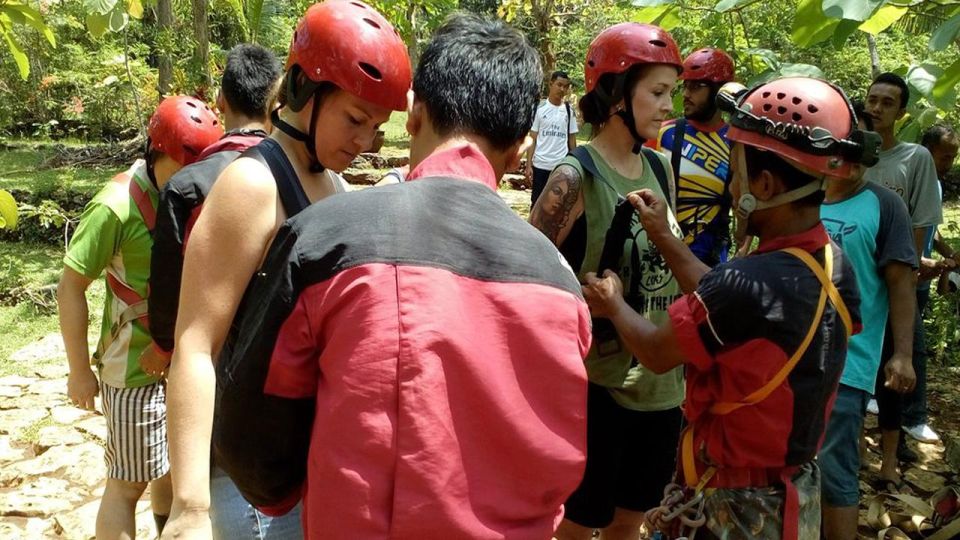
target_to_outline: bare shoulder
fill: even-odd
[[[531,210],[530,223],[543,232],[556,245],[561,245],[572,227],[573,223],[579,218],[583,211],[582,177],[578,170],[571,165],[563,164],[554,169],[550,176],[542,193]]]

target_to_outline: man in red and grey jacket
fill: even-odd
[[[496,193],[499,178],[518,164],[536,107],[541,71],[537,54],[521,34],[496,20],[463,13],[441,25],[420,58],[407,128],[411,135],[411,171],[406,182],[333,197],[313,205],[281,227],[251,293],[232,352],[218,364],[218,407],[214,430],[215,454],[231,464],[224,466],[247,496],[297,466],[305,477],[291,486],[286,496],[261,499],[280,513],[303,496],[305,536],[309,538],[549,538],[562,518],[564,500],[578,485],[585,464],[587,383],[583,360],[590,346],[590,318],[576,278],[551,242],[517,216]],[[288,440],[304,440],[297,459],[282,454]],[[487,104],[475,98],[479,86]]]
[[[154,347],[147,350],[141,360],[146,370],[161,373],[166,369],[174,346],[174,335],[186,242],[207,195],[223,169],[248,147],[258,144],[267,134],[270,110],[277,81],[281,74],[281,66],[272,52],[258,45],[242,44],[236,46],[229,52],[223,74],[221,90],[217,98],[217,107],[223,115],[226,132],[222,138],[206,148],[196,162],[178,172],[160,193],[154,237],[150,284],[149,311]]]

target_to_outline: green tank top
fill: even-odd
[[[639,364],[618,337],[619,351],[600,356],[596,341],[591,347],[586,363],[589,380],[594,383],[606,387],[621,406],[634,410],[649,411],[665,410],[679,406],[684,399],[684,383],[682,367],[658,375]],[[595,272],[598,267],[607,231],[611,223],[618,197],[639,189],[647,188],[665,197],[648,161],[642,153],[643,172],[640,178],[626,178],[615,171],[588,143],[585,147],[590,153],[598,171],[603,178],[599,180],[592,177],[573,156],[569,156],[561,163],[573,166],[581,175],[587,231],[586,250],[578,276],[582,283],[587,272]],[[656,246],[649,240],[635,213],[631,225],[631,238],[627,238],[617,271],[624,284],[625,297],[636,311],[659,326],[668,322],[667,307],[682,295],[680,287]],[[671,209],[668,215],[672,231],[677,238],[682,238],[681,230]],[[666,172],[671,170],[664,157],[658,155]]]

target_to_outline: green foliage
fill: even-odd
[[[20,42],[14,35],[14,27],[29,27],[42,35],[51,47],[56,47],[56,41],[52,30],[46,25],[40,12],[23,3],[7,0],[0,0],[0,33],[7,44],[8,49],[15,62],[21,79],[26,80],[30,73],[30,64],[27,55],[21,47]]]
[[[16,229],[19,216],[16,202],[13,197],[8,191],[0,189],[0,229],[7,229],[11,230]]]

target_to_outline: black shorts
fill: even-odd
[[[584,476],[579,486],[566,502],[565,517],[578,525],[591,528],[604,528],[612,522],[616,508],[637,511],[647,511],[661,503],[664,488],[672,479],[676,469],[676,459],[683,416],[679,407],[662,411],[643,412],[624,408],[615,401],[606,388],[590,383],[588,393],[588,424],[587,461]]]

